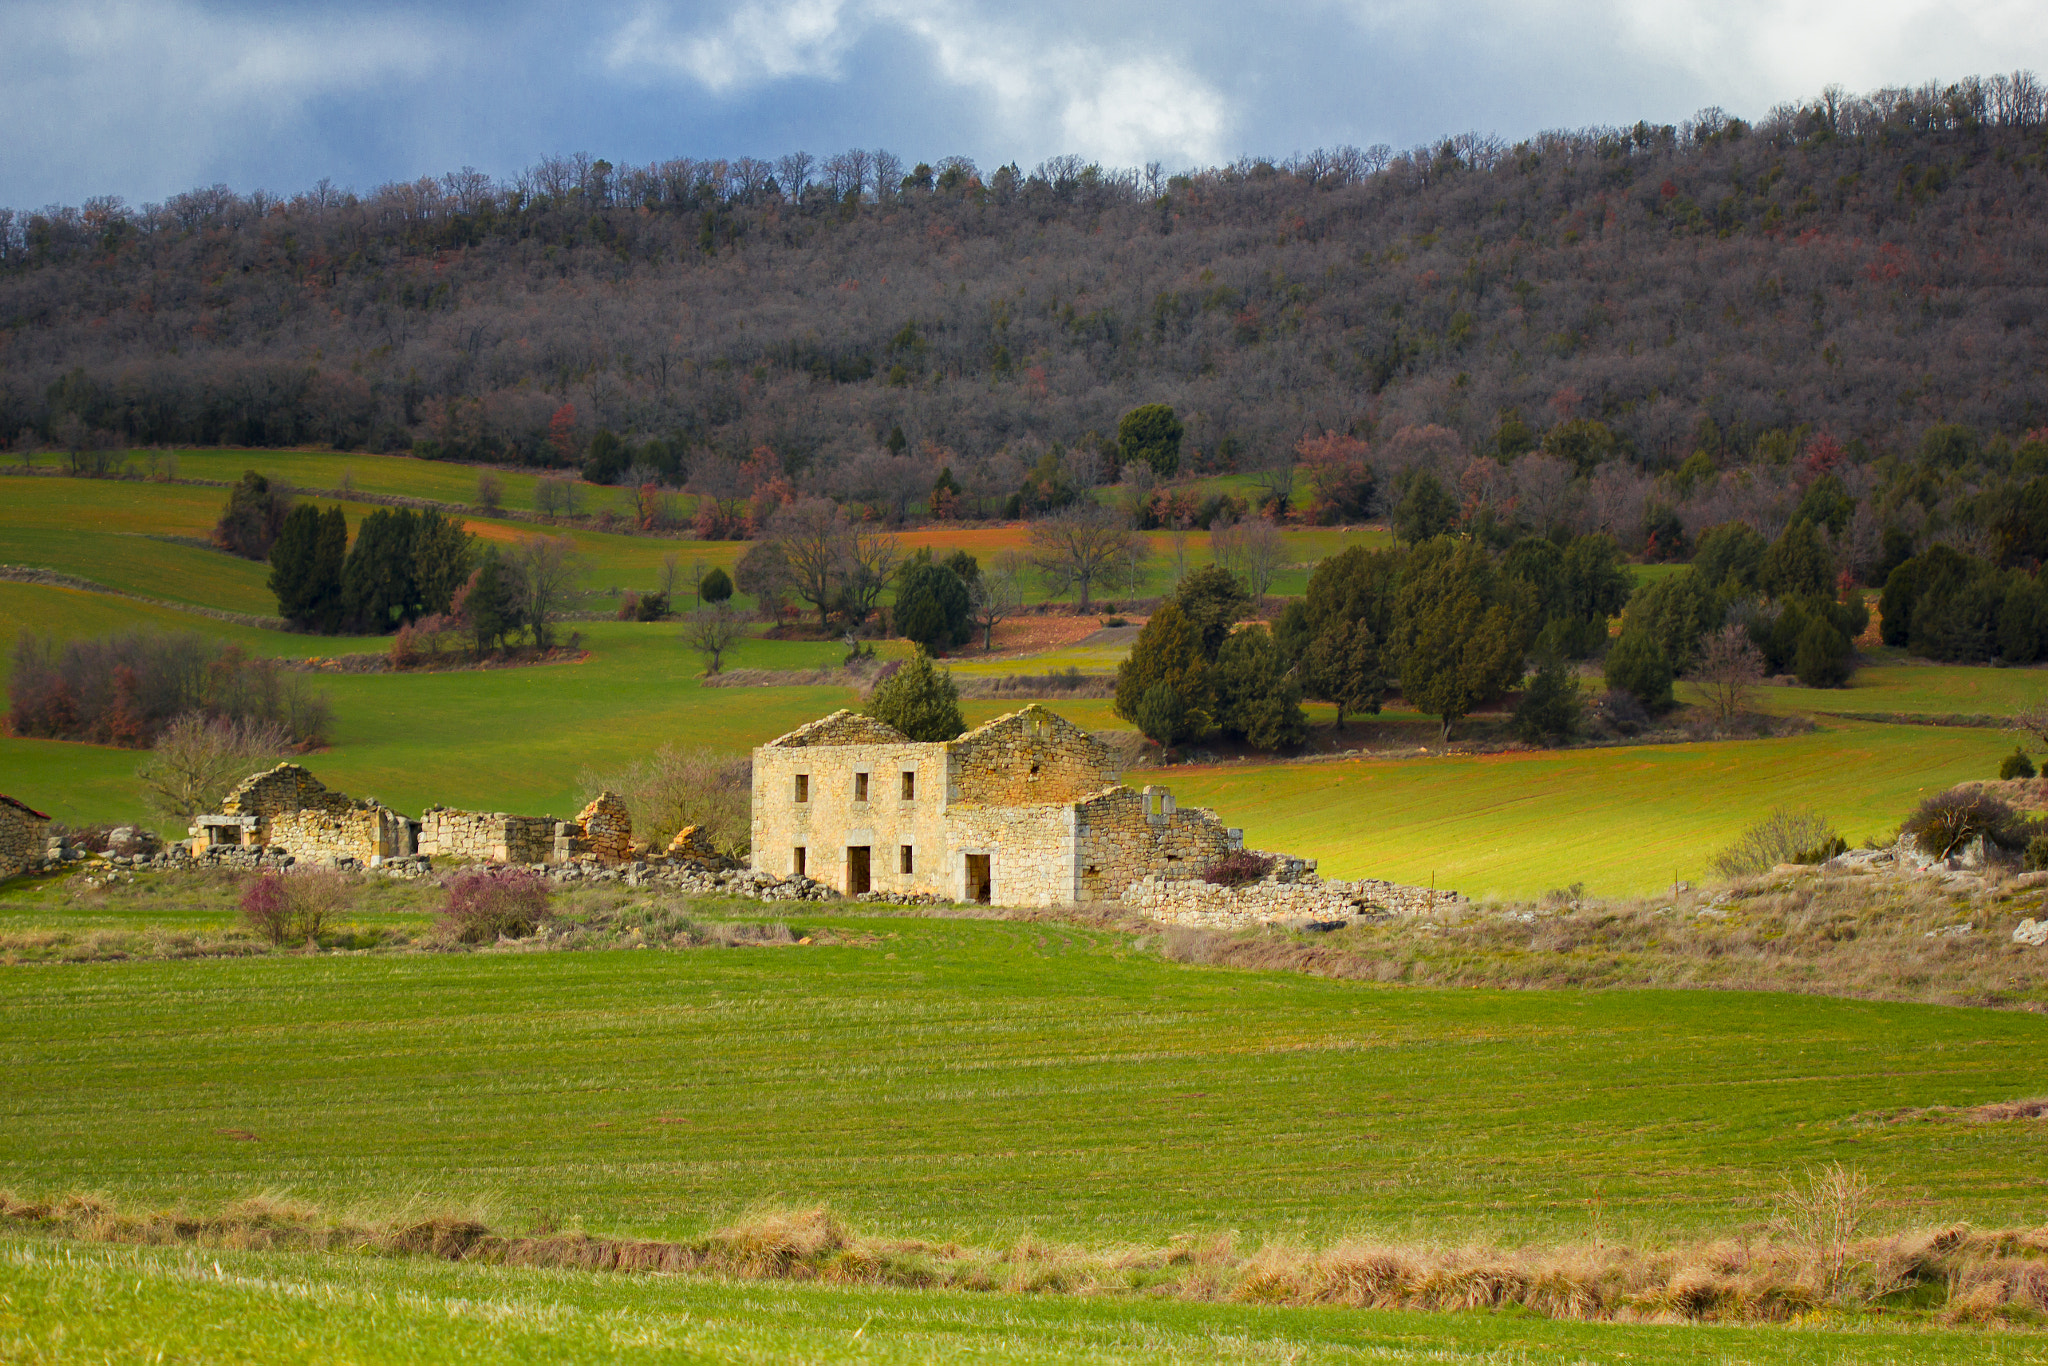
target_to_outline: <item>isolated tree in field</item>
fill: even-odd
[[[761,540],[750,546],[735,565],[733,579],[736,590],[755,598],[758,614],[764,619],[773,619],[780,615],[791,589],[791,577],[788,563],[780,544],[771,540]]]
[[[1337,710],[1335,730],[1343,731],[1346,714],[1378,714],[1389,686],[1378,640],[1364,621],[1336,621],[1313,637],[1303,657],[1300,670],[1306,696],[1333,703]]]
[[[1086,613],[1093,588],[1113,589],[1137,582],[1145,552],[1143,544],[1115,511],[1097,505],[1075,506],[1030,525],[1031,561],[1043,576],[1053,597],[1077,590],[1076,611]]]
[[[243,558],[260,561],[266,558],[292,508],[292,499],[289,487],[248,470],[231,490],[225,507],[213,533],[213,541],[217,546]]]
[[[935,666],[930,656],[920,646],[910,660],[877,687],[863,710],[869,715],[896,728],[913,741],[935,742],[953,739],[966,730],[958,706],[958,691],[949,671]]]
[[[816,610],[820,627],[826,624],[850,557],[852,534],[843,511],[825,498],[809,498],[782,505],[771,517],[764,532],[764,541],[775,546],[786,569],[787,581],[795,596]]]
[[[1726,725],[1741,713],[1749,697],[1765,676],[1765,660],[1742,625],[1729,624],[1711,633],[1702,640],[1698,655],[1685,677],[1699,692],[1719,723]]]
[[[519,596],[518,613],[540,650],[553,648],[553,624],[565,609],[585,562],[574,541],[566,537],[531,536],[520,539],[510,559]]]
[[[487,469],[479,472],[472,504],[478,511],[495,512],[502,506],[504,494],[503,481],[496,472]]]
[[[1119,459],[1124,466],[1143,462],[1161,479],[1170,477],[1178,470],[1184,426],[1170,405],[1154,403],[1142,405],[1127,412],[1119,421],[1117,439]]]
[[[978,573],[968,585],[972,620],[984,636],[984,650],[991,651],[994,629],[1021,609],[1022,595],[1015,552],[1005,552],[997,563]]]
[[[1118,668],[1113,709],[1118,716],[1137,725],[1151,738],[1166,746],[1208,731],[1216,705],[1200,631],[1174,602],[1167,602],[1151,615],[1129,654]],[[1141,715],[1141,702],[1152,690],[1163,685],[1175,696],[1179,719],[1170,736],[1149,731]]]
[[[733,596],[734,586],[731,578],[722,567],[715,567],[702,577],[698,584],[698,594],[701,604],[714,605],[726,602]]]
[[[342,582],[347,546],[347,526],[341,507],[335,506],[323,513],[311,504],[300,504],[287,516],[271,549],[271,571],[268,583],[278,602],[279,614],[299,628],[329,633],[339,629],[343,615]]]
[[[721,671],[723,655],[743,639],[745,632],[738,616],[726,602],[701,607],[692,614],[685,639],[689,646],[704,659],[706,677],[715,676]]]
[[[148,755],[135,771],[147,805],[154,814],[177,823],[189,823],[196,815],[217,810],[234,785],[292,747],[291,737],[283,725],[273,722],[210,717],[196,710],[173,719],[159,734]]]
[[[928,547],[921,550],[898,571],[894,618],[895,632],[935,654],[972,638],[971,599],[967,584],[949,566],[933,562]]]

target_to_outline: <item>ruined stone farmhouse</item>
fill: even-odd
[[[50,817],[14,798],[0,794],[0,877],[8,877],[35,866],[44,856]]]
[[[756,871],[807,876],[847,893],[927,894],[960,901],[1031,907],[1115,901],[1144,878],[1190,879],[1241,844],[1241,834],[1202,809],[1179,809],[1164,787],[1127,788],[1106,745],[1055,714],[1035,705],[989,722],[951,741],[919,744],[874,718],[842,710],[775,739],[753,752],[752,859]]]
[[[221,812],[199,816],[190,828],[194,855],[222,847],[281,850],[295,858],[312,861],[354,861],[369,867],[415,855],[520,864],[557,864],[583,858],[618,863],[636,855],[630,814],[618,794],[602,792],[571,822],[552,817],[473,812],[434,806],[416,822],[372,799],[355,799],[330,790],[300,764],[284,763],[245,780],[223,801]],[[692,829],[679,834],[672,851],[698,852],[688,844]]]

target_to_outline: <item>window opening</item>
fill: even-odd
[[[901,775],[901,796],[903,800],[915,800],[915,783],[916,775],[915,771],[903,771]]]
[[[806,875],[807,848],[802,846],[796,846],[793,851],[793,875],[802,876]]]
[[[913,846],[907,844],[900,846],[900,873],[906,875],[914,874],[914,863]]]
[[[858,802],[864,802],[868,800],[868,784],[869,774],[862,772],[854,774],[854,800]]]

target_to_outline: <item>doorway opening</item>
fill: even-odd
[[[990,866],[990,856],[986,854],[966,854],[966,886],[967,900],[983,904],[991,903],[992,889]]]
[[[870,846],[854,846],[847,849],[847,879],[846,894],[853,895],[868,892],[871,886],[870,877]]]

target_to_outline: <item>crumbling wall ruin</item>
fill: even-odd
[[[563,823],[552,818],[476,812],[433,806],[422,814],[418,850],[421,855],[470,861],[534,864],[554,861],[557,827]]]
[[[50,817],[15,799],[0,793],[0,878],[12,876],[40,864],[46,855]]]
[[[1128,887],[1119,899],[1121,904],[1160,922],[1214,928],[1238,928],[1253,924],[1300,921],[1331,922],[1429,914],[1467,904],[1464,896],[1452,891],[1414,887],[1371,879],[1324,881],[1311,872],[1290,880],[1272,877],[1232,887],[1194,879],[1144,878]]]
[[[246,779],[229,794],[218,813],[199,816],[190,828],[194,855],[220,845],[250,848],[282,847],[297,858],[328,861],[350,859],[370,864],[415,853],[415,827],[411,821],[375,800],[354,799],[330,790],[300,764],[283,763]]]

